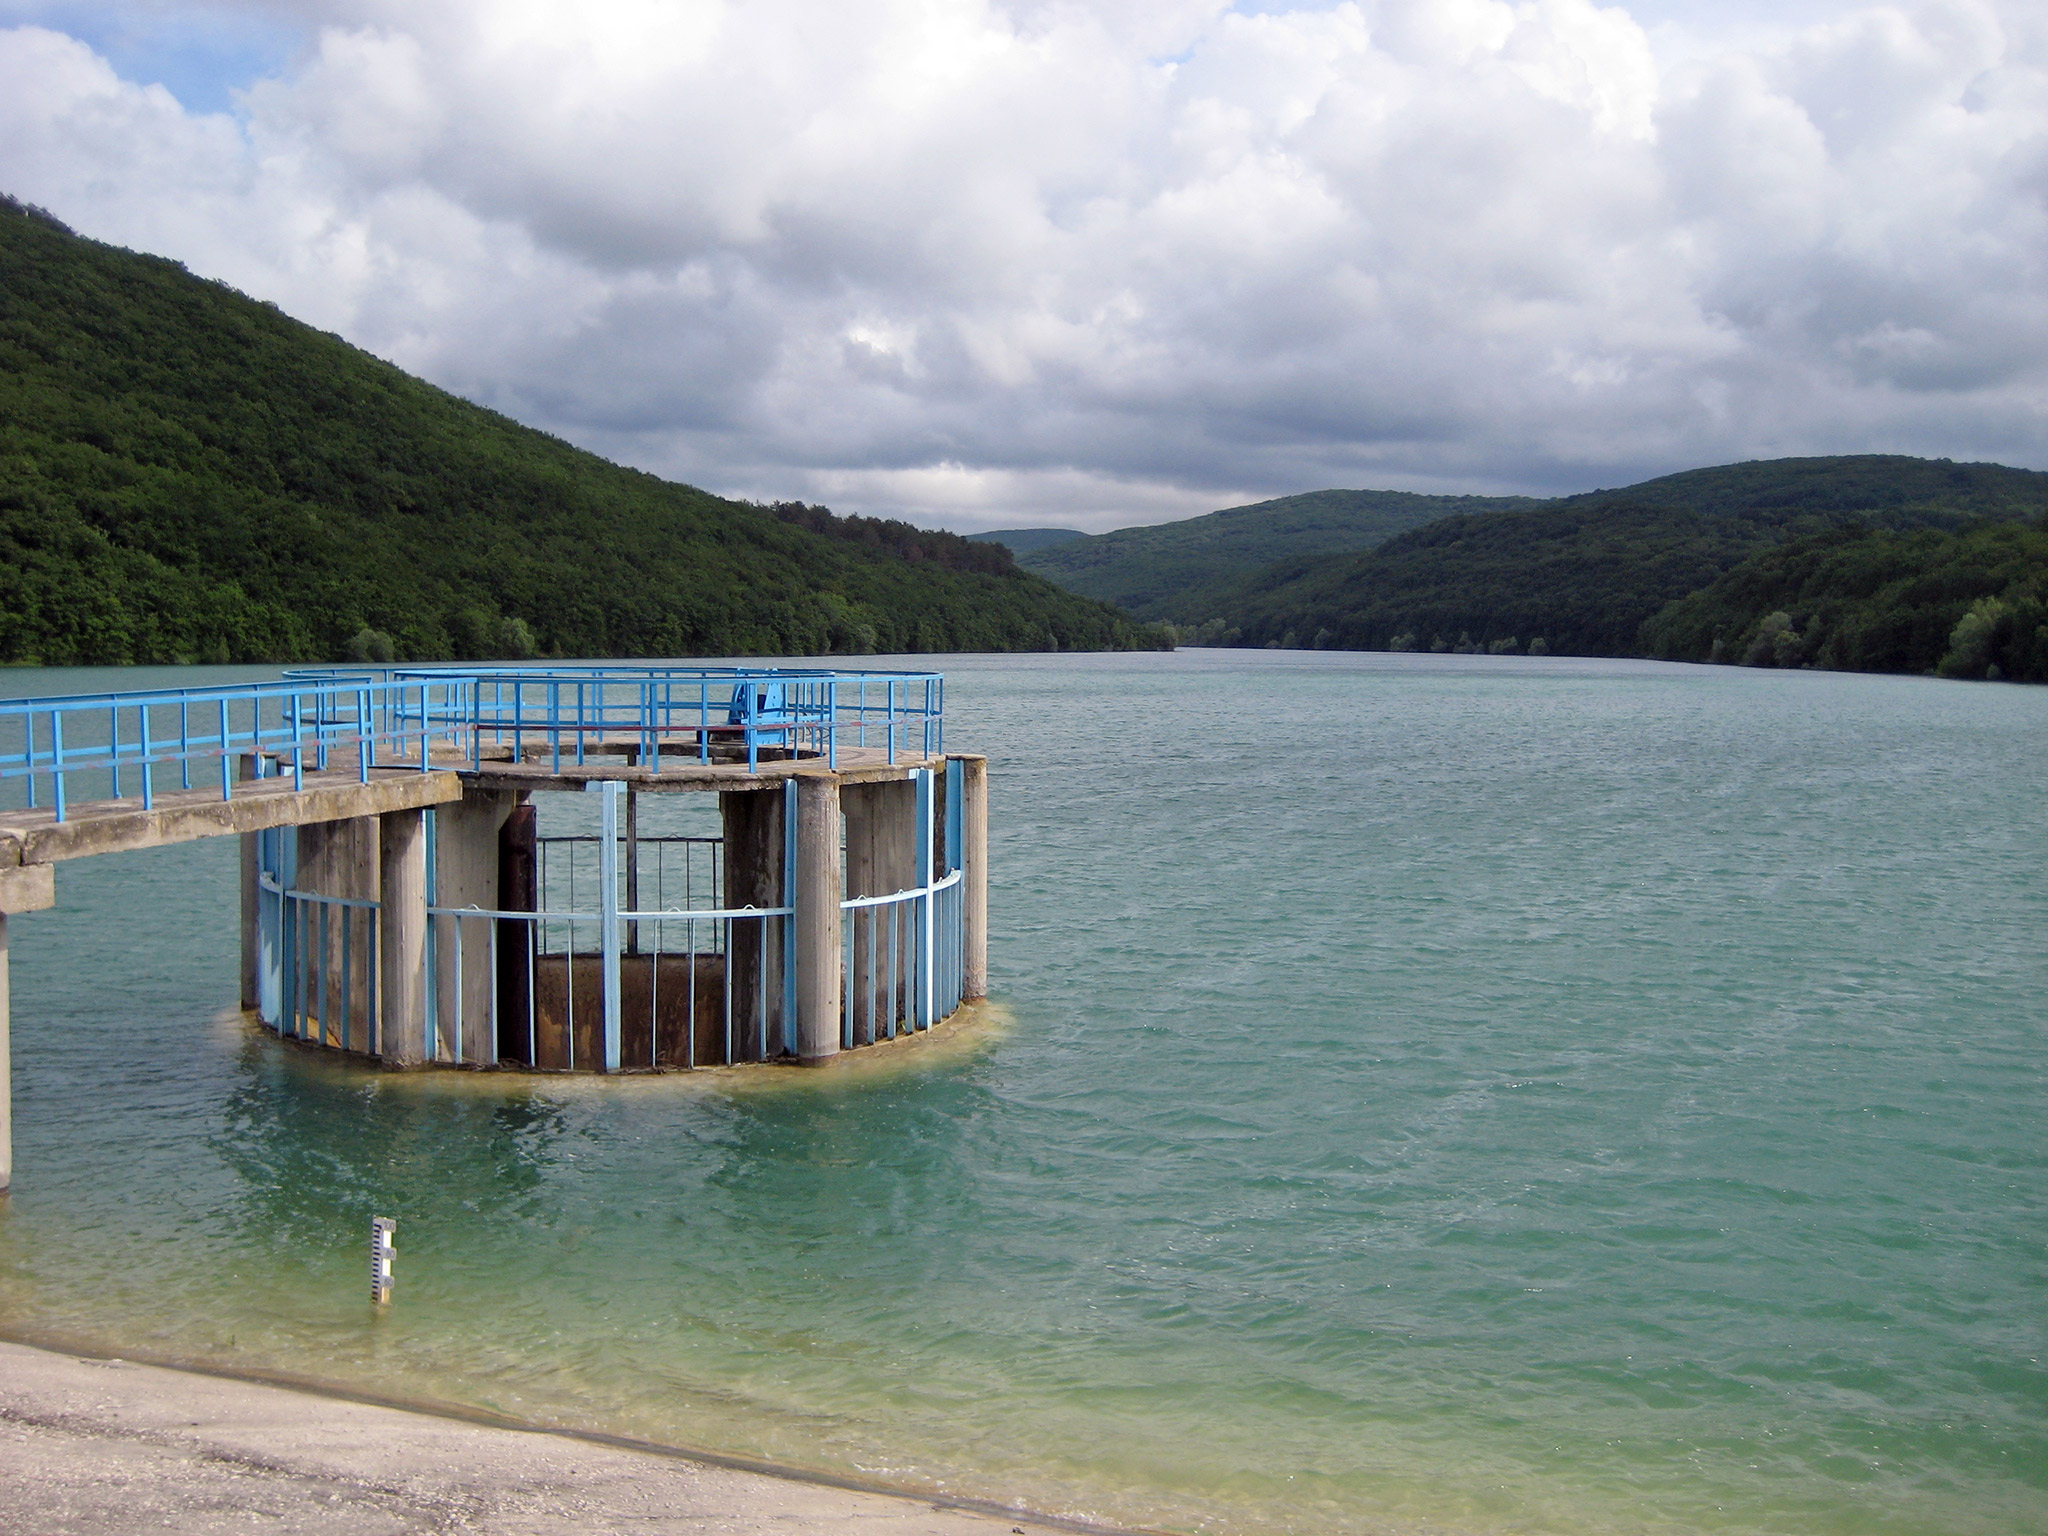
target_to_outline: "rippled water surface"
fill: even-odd
[[[0,1325],[16,1333],[300,1374],[1132,1523],[1220,1531],[2023,1533],[2048,1525],[2047,689],[1552,660],[1197,652],[1172,656],[949,659],[950,742],[993,755],[993,984],[1007,1015],[891,1071],[591,1081],[369,1075],[276,1046],[234,1015],[236,850],[227,840],[64,866],[58,910],[12,921],[18,1190],[0,1223]],[[400,1219],[400,1300],[382,1321],[366,1305],[364,1234],[373,1211]],[[8,692],[73,689],[81,674],[13,673]]]

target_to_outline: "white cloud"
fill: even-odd
[[[300,1],[309,47],[295,66],[246,90],[235,115],[196,115],[53,30],[0,31],[0,184],[101,237],[177,256],[468,395],[611,454],[735,494],[788,495],[970,527],[1050,520],[1106,527],[1328,484],[1558,490],[1752,455],[1887,449],[2048,465],[2048,29],[2023,4],[1948,0],[1911,9],[1842,7],[1769,32],[1748,12],[1718,45],[1706,7],[1631,14],[1580,0],[1410,0],[1233,8],[1217,0],[616,0],[454,0],[432,7]]]

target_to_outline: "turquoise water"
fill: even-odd
[[[1223,1532],[2030,1532],[2048,1526],[2048,888],[2042,881],[2048,689],[1536,659],[1192,652],[1166,657],[948,658],[951,741],[992,753],[994,982],[1005,1013],[890,1071],[592,1082],[366,1076],[277,1047],[234,1016],[235,850],[223,841],[64,867],[58,910],[13,921],[18,1189],[0,1227],[0,1327],[311,1376],[1132,1523]],[[364,1236],[372,1212],[398,1216],[400,1301],[381,1321],[365,1305]],[[10,673],[12,692],[73,687],[76,675]]]

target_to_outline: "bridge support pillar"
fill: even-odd
[[[241,855],[241,1006],[247,1011],[261,1008],[261,985],[262,975],[260,861],[262,832],[240,833]],[[244,782],[261,777],[263,760],[255,754],[241,754],[238,777]]]
[[[423,1065],[427,1059],[426,999],[427,871],[427,842],[424,810],[403,810],[383,814],[379,819],[380,886],[379,933],[381,1037],[380,1052],[387,1065],[406,1067]]]
[[[841,1049],[841,981],[843,960],[840,904],[843,899],[841,781],[835,773],[807,773],[797,776],[796,807],[797,830],[795,907],[798,1056],[806,1064],[821,1064]]]
[[[956,769],[962,773],[963,871],[963,998],[980,999],[987,997],[988,911],[988,809],[987,758],[980,756],[957,756],[948,760],[949,771]]]

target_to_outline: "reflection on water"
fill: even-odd
[[[2048,1506],[2048,1226],[2040,766],[2048,757],[2048,690],[1531,659],[1201,654],[956,660],[953,739],[994,754],[994,975],[1012,1017],[848,1073],[752,1072],[606,1082],[493,1075],[383,1076],[277,1044],[220,1009],[234,988],[235,850],[207,843],[65,868],[58,910],[15,923],[18,1195],[0,1223],[0,1319],[9,1328],[467,1402],[517,1414],[1139,1522],[1222,1531],[2020,1533]],[[369,1216],[399,1218],[398,1302],[380,1319],[366,1304]]]

